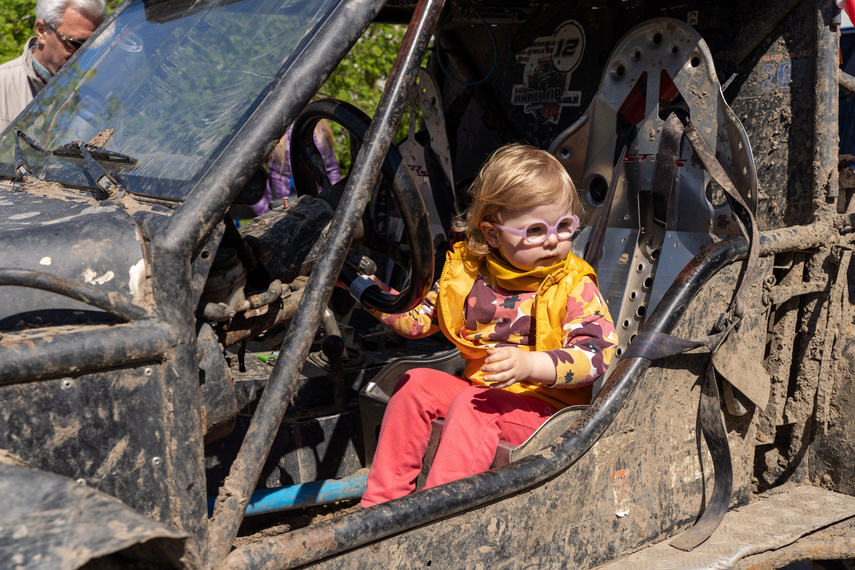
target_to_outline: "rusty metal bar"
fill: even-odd
[[[840,88],[848,93],[855,93],[855,77],[841,70],[838,70],[838,81]]]
[[[158,319],[168,328],[172,336],[170,345],[162,354],[163,413],[161,417],[166,449],[163,466],[166,472],[167,496],[162,499],[169,509],[163,509],[160,520],[190,534],[194,539],[196,549],[207,543],[207,514],[204,485],[199,484],[205,480],[202,410],[196,349],[195,312],[197,297],[191,287],[193,270],[190,258],[181,249],[175,250],[156,239],[151,242],[152,259],[156,260],[151,269],[153,297],[158,300],[154,309]]]
[[[839,102],[838,80],[839,62],[839,35],[833,22],[839,10],[831,0],[815,0],[816,30],[815,47],[816,61],[816,76],[815,87],[816,99],[814,111],[814,197],[816,210],[815,215],[821,215],[824,209],[834,211],[838,194],[838,172],[839,134],[838,120]]]
[[[421,0],[406,34],[372,122],[356,160],[340,204],[330,225],[330,232],[319,256],[319,261],[306,286],[301,304],[292,322],[291,329],[295,334],[289,334],[279,352],[288,357],[278,360],[237,457],[215,503],[213,518],[210,525],[208,563],[213,565],[224,559],[230,550],[282,418],[293,395],[297,375],[308,352],[354,233],[367,204],[384,159],[409,99],[408,94],[415,84],[417,74],[445,0]]]
[[[154,320],[148,319],[120,325],[82,326],[70,332],[55,333],[50,328],[47,335],[44,330],[4,335],[0,341],[4,356],[0,364],[0,385],[4,385],[53,378],[71,373],[78,374],[118,366],[125,366],[148,362],[160,362],[167,348],[175,342],[168,328]]]
[[[805,251],[833,245],[840,241],[840,234],[835,228],[839,222],[842,227],[844,221],[843,216],[804,226],[797,226],[761,232],[761,241],[760,254],[765,256],[792,251]]]
[[[823,292],[828,287],[828,280],[824,279],[816,282],[804,283],[786,287],[781,286],[776,287],[763,296],[763,300],[764,304],[775,305],[779,305],[795,297]]]
[[[830,413],[832,394],[838,375],[832,373],[832,369],[837,367],[838,359],[834,357],[835,350],[843,344],[840,331],[843,327],[843,308],[848,291],[848,270],[852,254],[852,250],[847,250],[842,253],[837,270],[837,275],[832,285],[828,300],[828,316],[822,353],[822,359],[817,389],[816,402],[815,425],[818,434],[824,435],[828,433],[828,425]]]

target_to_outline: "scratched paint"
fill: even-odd
[[[696,481],[705,476],[705,470],[707,476],[712,476],[712,458],[706,445],[702,443],[702,451],[703,461],[700,461],[696,452],[697,444],[697,439],[694,425],[685,427],[689,433],[686,439],[679,448],[685,450],[685,454],[674,461],[669,465],[670,484],[673,489]],[[707,470],[703,469],[706,464]]]
[[[768,54],[761,59],[762,67],[762,90],[769,91],[780,89],[788,89],[801,85],[805,77],[805,73],[808,67],[808,57],[811,53],[805,50],[797,53],[777,54]]]
[[[108,271],[99,277],[96,272],[90,268],[83,271],[82,277],[86,283],[93,284],[102,285],[112,280],[115,276],[112,271]]]
[[[139,304],[143,298],[144,285],[146,272],[144,259],[140,259],[137,263],[130,267],[129,272],[129,286],[132,299],[134,303]]]

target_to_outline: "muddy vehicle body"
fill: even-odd
[[[573,2],[424,2],[224,0],[204,3],[131,0],[121,6],[0,137],[0,337],[2,558],[20,567],[356,568],[383,567],[780,567],[798,560],[840,560],[855,557],[855,482],[852,475],[853,315],[849,283],[853,218],[851,156],[838,156],[838,85],[851,92],[855,79],[838,71],[839,12],[831,1],[695,2],[624,0]],[[377,330],[362,306],[400,312],[412,306],[431,284],[447,250],[451,217],[466,205],[466,189],[489,152],[510,141],[524,141],[553,152],[573,176],[588,207],[573,251],[594,263],[621,339],[619,356],[597,385],[592,405],[558,414],[523,447],[500,450],[489,472],[363,510],[356,507],[391,381],[410,365],[454,370],[460,361],[442,338],[405,341]],[[312,97],[372,22],[407,23],[407,33],[376,110]],[[237,228],[233,207],[257,201],[265,180],[260,165],[292,121],[295,199]],[[322,117],[351,132],[352,165],[345,180],[333,186],[320,175],[311,132]],[[401,294],[362,291],[359,305],[333,285],[368,271],[383,275]],[[338,501],[340,515],[282,531],[281,511]],[[274,529],[253,540],[234,542],[246,517],[264,511]],[[392,140],[407,107],[418,110],[406,140]],[[279,353],[273,367],[255,357]]]

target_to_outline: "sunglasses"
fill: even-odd
[[[86,40],[77,40],[69,37],[62,33],[63,32],[58,31],[56,27],[50,24],[46,24],[47,28],[54,32],[57,36],[66,49],[73,52],[77,51],[83,44]]]
[[[492,225],[501,230],[523,238],[525,243],[532,245],[544,243],[550,235],[555,235],[559,241],[562,241],[571,239],[579,226],[579,220],[576,215],[561,217],[553,226],[542,220],[535,221],[527,225],[522,229],[517,229],[506,227],[494,222],[490,222]]]

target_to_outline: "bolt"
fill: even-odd
[[[80,485],[86,485],[86,481],[84,478],[80,478],[76,480],[76,484],[77,483]]]
[[[152,458],[151,462],[154,467],[158,467],[161,464],[162,460],[160,457],[156,456]]]
[[[145,368],[144,373],[145,376],[152,376],[153,372],[152,368]]]
[[[73,384],[72,380],[68,379],[61,381],[61,388],[64,390],[68,390],[72,388]]]

